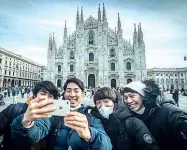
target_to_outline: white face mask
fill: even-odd
[[[100,113],[104,118],[109,119],[109,115],[112,114],[114,106],[114,105],[111,107],[106,107],[104,106],[98,109]]]

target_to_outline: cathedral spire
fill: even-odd
[[[52,34],[50,32],[49,37],[48,50],[52,50]]]
[[[98,22],[101,22],[101,14],[100,5],[99,3],[98,14]]]
[[[53,39],[52,37],[53,41],[54,42],[55,42],[54,31],[53,34]]]
[[[55,35],[53,31],[52,43],[55,48],[56,46]]]
[[[143,33],[141,27],[141,23],[139,23],[138,28],[138,40],[139,44],[143,44],[144,43],[143,38]]]
[[[133,41],[133,45],[137,44],[138,41],[137,40],[138,37],[136,29],[136,24],[134,22],[134,28]],[[138,27],[138,29],[139,29],[139,28]]]
[[[79,8],[77,6],[77,15],[76,20],[76,24],[79,25]]]
[[[105,8],[104,3],[103,4],[103,22],[107,21]]]
[[[83,7],[81,7],[81,23],[85,22],[84,21],[83,12]]]
[[[64,37],[67,37],[67,32],[66,21],[65,22],[64,33]]]
[[[118,14],[118,31],[121,30],[121,23],[119,15],[119,12]]]

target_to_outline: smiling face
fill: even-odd
[[[124,93],[124,102],[128,105],[131,110],[135,112],[139,110],[143,107],[143,103],[142,96],[140,94],[136,93],[128,92],[129,93]]]
[[[75,107],[79,105],[83,99],[84,95],[83,96],[83,91],[80,89],[78,85],[72,82],[68,83],[66,90],[64,94],[64,97],[65,99],[70,101],[70,107],[74,108]]]

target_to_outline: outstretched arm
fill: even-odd
[[[147,127],[140,119],[132,117],[131,117],[126,120],[126,129],[128,137],[132,144],[132,146],[139,147],[139,149],[144,150],[159,150],[159,148],[155,139],[152,135],[148,128]]]

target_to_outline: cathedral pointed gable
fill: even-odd
[[[88,19],[86,20],[84,25],[85,29],[91,29],[99,27],[98,26],[98,20],[94,18],[90,15]]]

